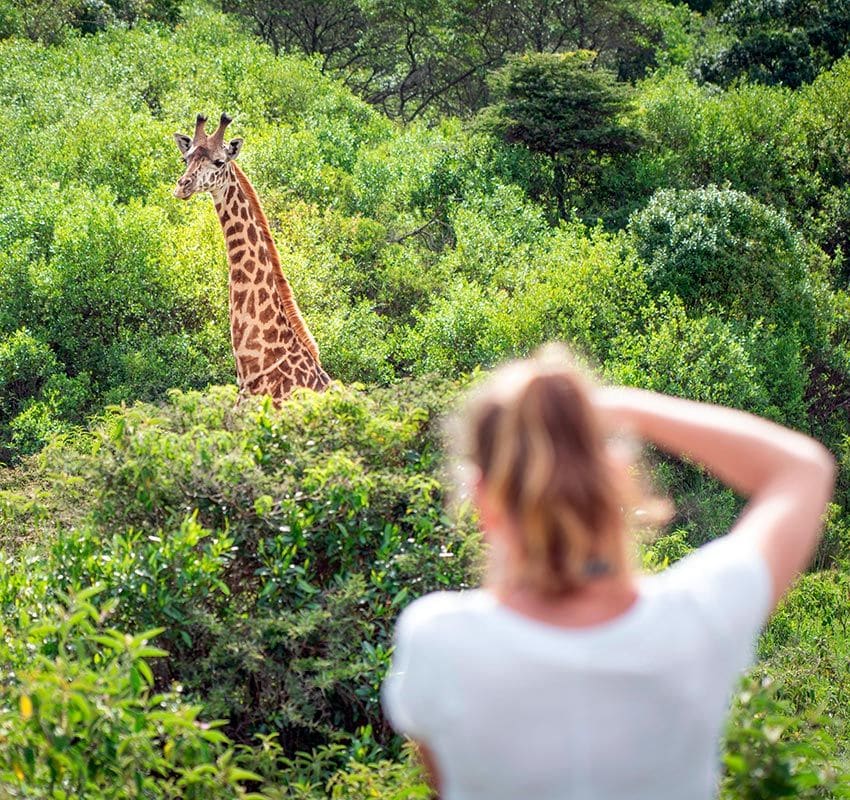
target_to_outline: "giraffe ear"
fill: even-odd
[[[243,138],[233,138],[229,143],[226,148],[227,155],[230,160],[232,160],[236,158],[240,151],[243,143]]]
[[[177,133],[172,134],[180,151],[185,155],[191,147],[192,141],[189,137],[183,134]]]

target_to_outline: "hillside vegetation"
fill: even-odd
[[[771,621],[760,642],[760,660],[737,695],[724,749],[723,798],[850,797],[847,709],[850,698],[850,273],[844,261],[850,235],[850,58],[824,57],[795,85],[733,82],[724,90],[703,83],[705,20],[680,6],[651,5],[656,35],[639,70],[588,54],[499,56],[473,103],[435,107],[402,125],[397,94],[377,99],[332,59],[288,53],[295,45],[262,43],[240,20],[251,3],[234,3],[232,15],[160,1],[133,14],[117,2],[97,25],[71,5],[55,36],[33,33],[15,3],[0,6],[0,100],[5,111],[0,149],[0,481],[0,659],[0,783],[9,796],[31,798],[428,798],[414,760],[381,717],[377,692],[389,662],[393,623],[401,607],[427,590],[475,585],[482,556],[474,522],[462,499],[449,511],[450,468],[441,454],[441,420],[478,371],[553,339],[568,341],[605,379],[748,409],[821,438],[839,459],[839,485],[816,561]],[[239,162],[258,190],[296,297],[336,385],[325,394],[299,393],[279,411],[260,397],[236,406],[224,242],[210,198],[177,201],[170,193],[183,168],[171,134],[190,131],[197,112],[232,114],[232,134],[246,139]],[[676,503],[676,516],[666,534],[635,549],[646,569],[658,569],[727,530],[741,502],[704,473],[653,454],[653,479]],[[534,105],[524,87],[548,77],[548,92],[612,92],[603,113],[564,112],[562,128],[539,134],[549,101]]]

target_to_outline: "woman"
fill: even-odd
[[[384,687],[384,706],[394,727],[417,742],[443,800],[707,800],[715,795],[719,770],[718,745],[730,695],[741,672],[750,663],[759,629],[798,573],[807,565],[818,541],[822,516],[834,486],[835,464],[830,454],[812,439],[746,413],[628,388],[591,389],[564,359],[540,358],[503,367],[477,394],[465,416],[468,468],[473,474],[473,497],[490,555],[484,589],[430,594],[413,603],[399,618],[393,666]],[[702,465],[749,501],[731,532],[656,575],[636,576],[630,565],[626,512],[629,483],[604,435],[620,430]]]

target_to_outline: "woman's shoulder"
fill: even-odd
[[[763,555],[755,543],[743,537],[730,534],[709,542],[665,570],[645,580],[645,584],[655,589],[658,595],[667,599],[669,607],[675,607],[708,625],[715,632],[727,637],[748,639],[755,635],[770,613],[772,590],[771,576]]]
[[[453,622],[459,624],[484,612],[488,603],[487,593],[481,589],[459,591],[437,591],[422,596],[410,603],[399,616],[397,628],[400,633],[423,633],[436,627],[444,630]]]

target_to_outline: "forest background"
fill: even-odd
[[[848,247],[850,232],[850,6],[843,0],[570,0],[362,0],[358,2],[254,0],[0,0],[0,197],[0,788],[1,796],[29,798],[428,798],[415,761],[382,719],[377,692],[389,662],[393,623],[401,607],[428,590],[474,585],[482,554],[468,508],[447,512],[448,472],[441,450],[440,420],[478,371],[554,339],[568,342],[607,379],[746,409],[815,435],[837,455],[841,472],[818,557],[765,628],[757,664],[738,691],[724,745],[723,798],[850,797],[847,710],[850,699],[850,317]],[[292,286],[336,386],[323,395],[299,394],[278,411],[261,398],[238,406],[228,331],[227,269],[218,221],[207,197],[180,202],[170,195],[182,166],[171,133],[191,130],[196,113],[233,115],[232,134],[246,138],[240,162],[260,193]],[[645,569],[660,569],[728,528],[742,501],[698,469],[649,453],[653,481],[677,504],[671,527],[637,548]]]

